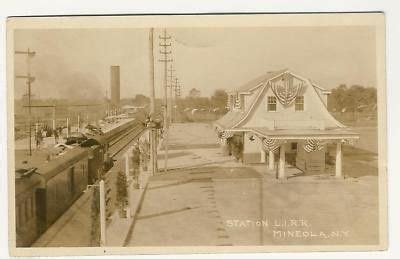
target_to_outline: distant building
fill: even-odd
[[[200,97],[201,93],[200,90],[196,89],[197,88],[192,88],[189,92],[189,97],[196,98]]]
[[[122,112],[125,114],[129,115],[133,115],[139,111],[144,110],[146,106],[146,105],[139,106],[129,105],[123,105],[121,108]]]
[[[331,93],[307,79],[295,74],[288,70],[282,70],[267,73],[251,81],[242,87],[228,93],[228,104],[229,112],[215,123],[222,145],[226,145],[234,140],[242,149],[242,158],[244,163],[267,163],[270,170],[278,168],[278,178],[285,179],[285,164],[290,163],[304,172],[321,173],[325,171],[325,152],[327,143],[336,143],[336,176],[342,177],[342,144],[359,138],[359,134],[350,130],[334,118],[327,110],[327,96]],[[279,161],[279,165],[275,167],[275,156]]]
[[[120,67],[118,66],[111,66],[110,71],[110,76],[111,96],[111,108],[114,109],[118,109],[120,104]]]

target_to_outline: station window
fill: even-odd
[[[304,109],[304,96],[298,96],[297,98],[296,96],[295,103],[295,111],[303,111]]]
[[[270,111],[276,111],[277,109],[277,101],[275,96],[268,96],[267,99],[267,110]]]

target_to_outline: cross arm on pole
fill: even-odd
[[[31,56],[31,57],[35,55],[37,53],[34,51],[16,51],[13,53],[18,54],[23,54]]]
[[[171,62],[174,60],[172,59],[165,59],[167,60],[163,59],[160,59],[157,61],[162,62]]]
[[[173,52],[169,51],[160,51],[160,54],[170,54]]]
[[[16,78],[19,79],[26,79],[30,81],[31,83],[35,81],[35,77],[34,76],[22,75],[17,75]]]

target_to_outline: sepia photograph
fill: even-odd
[[[339,14],[300,14],[196,15],[65,17],[12,17],[7,20],[7,57],[9,221],[9,246],[13,255],[53,255],[188,253],[303,251],[354,251],[385,250],[387,246],[385,33],[384,13],[343,13]]]

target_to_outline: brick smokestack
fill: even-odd
[[[119,107],[120,99],[120,67],[118,66],[111,66],[110,70],[111,76],[110,74],[111,93],[111,104],[113,108],[117,108]]]

